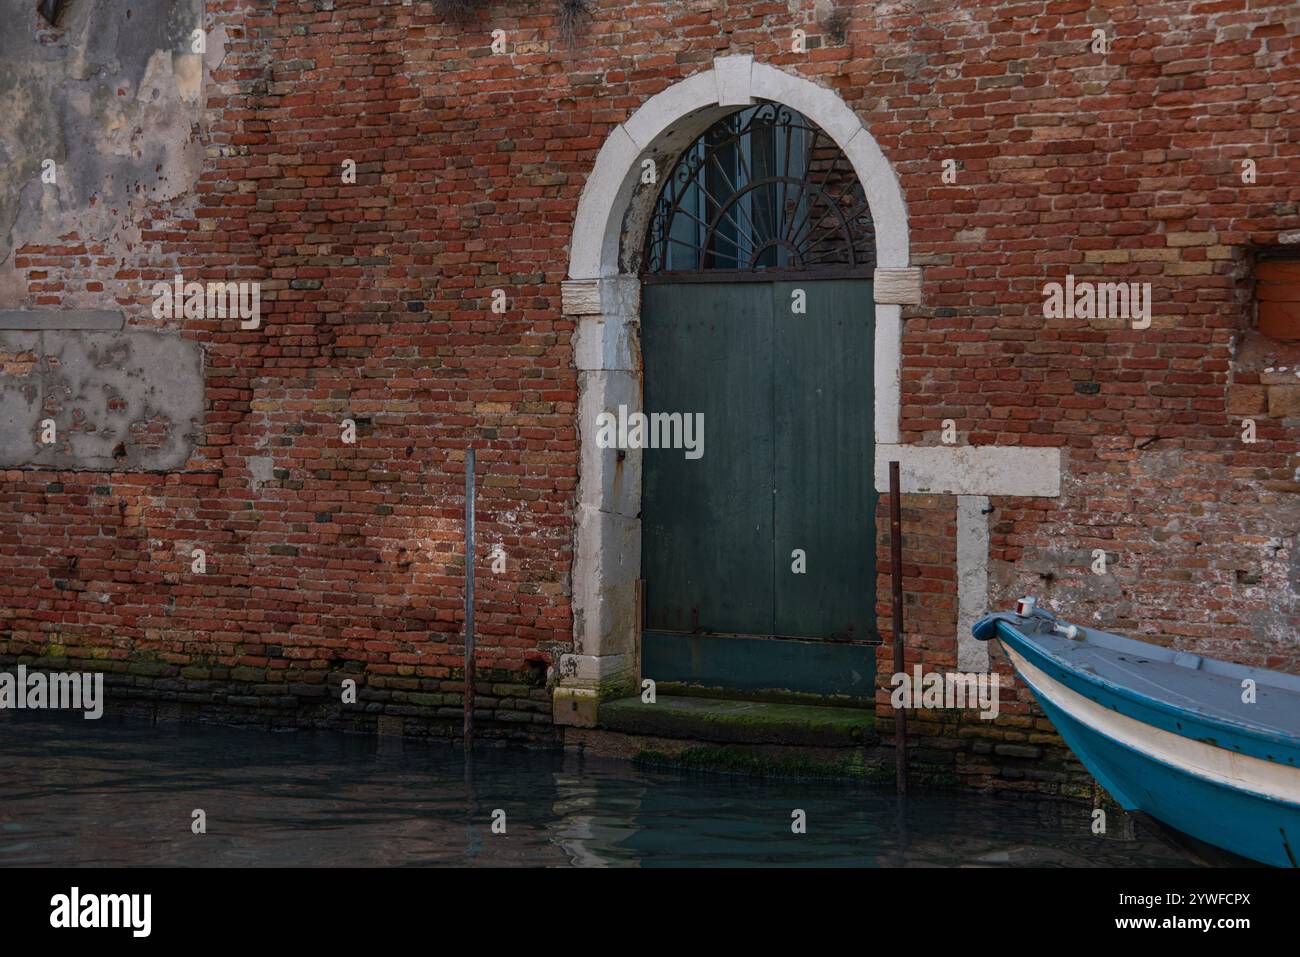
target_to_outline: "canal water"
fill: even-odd
[[[154,725],[146,721],[0,712],[0,865],[355,866],[397,865],[656,866],[1026,866],[1115,867],[1186,865],[1190,861],[1113,811],[1105,836],[1093,835],[1088,808],[1028,798],[1011,800],[947,794],[915,796],[900,805],[890,789],[824,782],[764,781],[721,775],[640,770],[629,763],[538,750],[482,748],[467,771],[461,750],[451,745],[307,731],[276,733],[202,726]],[[206,834],[192,833],[195,809],[205,812]],[[806,815],[806,834],[792,832],[795,811]]]

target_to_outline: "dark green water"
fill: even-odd
[[[468,776],[461,750],[441,743],[401,742],[322,732],[273,733],[104,719],[93,722],[61,715],[0,713],[0,865],[360,866],[391,865],[662,866],[776,865],[885,866],[1056,866],[1121,867],[1187,864],[1189,860],[1112,812],[1106,836],[1091,834],[1089,809],[1032,799],[1011,800],[949,795],[914,796],[901,805],[890,791],[860,786],[643,771],[629,764],[540,751],[486,748],[476,753]],[[806,811],[807,833],[791,833],[792,811]],[[206,812],[207,834],[191,833],[193,810]],[[506,834],[492,833],[493,811],[504,810]]]

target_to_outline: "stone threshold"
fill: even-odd
[[[881,785],[893,781],[892,751],[880,747],[874,729],[874,712],[869,709],[660,694],[654,704],[645,704],[639,696],[607,700],[598,705],[597,727],[564,727],[564,746],[588,756],[627,760],[649,770],[700,771],[757,778],[848,780]]]
[[[654,704],[647,704],[638,696],[607,700],[598,705],[597,727],[608,731],[721,743],[760,744],[838,748],[862,747],[876,744],[874,711],[866,708],[827,707],[803,704],[670,695],[659,695]]]

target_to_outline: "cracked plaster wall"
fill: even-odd
[[[20,310],[27,329],[0,332],[0,466],[157,470],[183,467],[201,430],[203,411],[202,346],[171,329],[157,334],[130,328],[136,319],[149,321],[145,284],[137,277],[140,258],[153,254],[142,241],[142,227],[159,215],[184,214],[203,167],[204,73],[220,62],[224,36],[207,35],[204,55],[192,50],[192,32],[203,25],[203,0],[64,0],[55,26],[48,25],[29,0],[0,0],[0,101],[6,105],[0,113],[0,310]],[[63,319],[73,309],[119,310],[128,326],[123,332],[105,333],[64,328]],[[43,447],[39,442],[40,422],[49,416],[57,422],[60,440]],[[55,183],[41,180],[46,160],[54,160]]]

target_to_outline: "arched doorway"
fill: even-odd
[[[899,439],[899,376],[902,303],[919,302],[920,273],[908,264],[907,214],[897,177],[872,136],[855,114],[832,90],[744,55],[717,58],[711,67],[652,96],[606,137],[579,200],[569,253],[569,279],[562,284],[564,315],[574,322],[574,355],[578,384],[579,469],[572,572],[573,649],[559,656],[553,713],[557,724],[596,725],[598,701],[637,689],[641,676],[640,590],[642,547],[642,457],[640,451],[601,449],[594,440],[598,418],[621,407],[641,411],[643,368],[641,330],[643,284],[647,233],[664,181],[647,184],[646,168],[671,171],[685,150],[718,120],[765,101],[786,106],[817,126],[848,160],[864,192],[874,230],[875,270],[871,306],[862,310],[874,331],[874,374],[859,398],[874,422],[874,445],[895,447]]]
[[[874,228],[863,187],[843,152],[817,124],[785,105],[763,100],[722,117],[686,148],[665,179],[648,224],[642,267],[641,334],[644,409],[649,422],[694,424],[691,448],[645,448],[642,453],[641,549],[644,613],[641,674],[661,682],[732,691],[790,692],[870,698],[874,695],[875,595],[875,504],[872,421]]]

